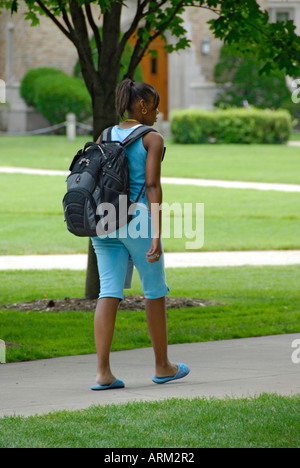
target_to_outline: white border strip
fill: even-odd
[[[210,187],[216,187],[232,189],[251,189],[265,191],[297,192],[300,192],[300,185],[290,184],[268,183],[249,182],[239,181],[212,180],[208,179],[179,178],[168,177],[162,177],[161,180],[163,184],[171,184],[176,185]],[[6,173],[11,174],[16,173],[23,174],[51,176],[62,176],[67,177],[70,171],[52,170],[16,167],[0,167],[0,173]]]
[[[186,267],[216,267],[239,266],[273,266],[296,265],[300,264],[300,250],[288,250],[284,251],[230,251],[208,252],[191,252],[165,253],[165,268]],[[57,269],[86,270],[88,257],[86,254],[75,254],[73,255],[11,255],[0,256],[0,270],[46,270]]]

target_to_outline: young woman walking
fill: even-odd
[[[165,298],[169,291],[165,273],[163,248],[161,238],[161,214],[154,213],[154,207],[162,204],[161,171],[161,162],[164,146],[163,136],[156,132],[150,132],[126,148],[130,175],[130,198],[135,201],[144,183],[146,189],[138,202],[143,204],[139,209],[139,220],[144,219],[149,222],[148,236],[132,237],[130,233],[134,217],[129,224],[120,228],[114,237],[93,237],[92,241],[97,258],[101,289],[94,320],[95,338],[98,360],[96,384],[90,388],[97,391],[125,387],[124,382],[113,375],[110,365],[110,352],[115,326],[118,304],[123,298],[123,292],[129,257],[131,257],[140,277],[145,297],[147,323],[155,357],[155,375],[152,380],[159,384],[185,377],[191,370],[183,363],[172,364],[168,358],[168,345]],[[155,88],[148,84],[127,79],[118,86],[116,98],[117,109],[121,119],[127,110],[128,119],[112,128],[111,140],[124,141],[137,125],[153,126],[158,114],[159,96]]]

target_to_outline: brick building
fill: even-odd
[[[43,16],[38,26],[32,28],[29,21],[24,21],[24,14],[25,8],[21,6],[18,13],[11,16],[9,12],[3,11],[0,17],[0,80],[4,80],[6,84],[6,99],[10,107],[0,105],[0,130],[23,131],[39,128],[47,124],[33,109],[27,107],[19,95],[20,82],[28,69],[44,66],[58,68],[72,75],[77,58],[77,52],[74,46],[52,22],[51,20]],[[158,55],[155,59],[149,55],[143,58],[142,65],[145,80],[156,86],[162,97],[161,110],[164,116],[164,120],[168,120],[170,111],[175,108],[201,107],[212,108],[215,96],[219,87],[213,82],[213,71],[218,58],[222,42],[214,37],[206,21],[214,17],[214,13],[204,9],[189,7],[183,16],[188,35],[192,42],[189,49],[168,55],[164,49],[162,41],[157,40],[155,46],[158,51]],[[293,19],[300,34],[300,0],[293,1],[287,0],[259,0],[260,5],[269,10],[271,21]],[[122,25],[125,30],[131,20],[132,11],[137,0],[132,0],[133,8],[124,8],[124,15],[122,19]],[[168,42],[172,42],[171,36]]]
[[[35,27],[31,27],[31,22],[24,19],[25,6],[20,2],[19,12],[12,15],[5,9],[0,16],[0,78],[6,81],[6,100],[10,107],[9,111],[2,109],[2,120],[0,114],[0,130],[6,128],[11,131],[29,131],[36,128],[40,128],[48,124],[34,109],[28,108],[19,94],[20,81],[29,69],[45,66],[58,68],[72,75],[74,66],[77,60],[77,52],[73,45],[45,15],[40,18],[40,24]]]

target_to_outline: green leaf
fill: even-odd
[[[158,55],[158,51],[155,49],[149,49],[149,53],[150,53],[152,58],[156,58]]]
[[[30,11],[25,14],[25,19],[27,20],[31,20],[31,27],[37,26],[36,25],[40,22],[38,17],[37,16],[35,12]]]
[[[269,75],[272,69],[273,68],[271,63],[270,62],[266,62],[268,63],[265,63],[263,67],[259,70],[259,76],[265,75],[263,74]]]

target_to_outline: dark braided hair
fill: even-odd
[[[126,79],[120,83],[117,89],[116,96],[116,107],[119,115],[122,119],[126,111],[131,111],[132,104],[140,99],[144,99],[146,103],[150,102],[151,98],[154,98],[154,104],[156,109],[159,105],[160,97],[158,93],[155,88],[151,85],[143,82],[135,82],[130,79]]]

